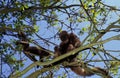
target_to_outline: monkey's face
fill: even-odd
[[[65,42],[69,41],[69,35],[66,31],[62,31],[59,35],[59,36],[61,40],[61,41],[65,41]]]
[[[77,37],[75,34],[71,33],[70,34],[70,38],[74,39],[78,38]]]

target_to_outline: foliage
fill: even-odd
[[[110,70],[110,75],[114,77],[120,77],[120,69],[119,71],[120,66],[119,62],[120,62],[119,58],[120,59],[119,40],[120,22],[119,15],[120,9],[116,6],[112,6],[101,0],[32,0],[34,1],[28,0],[1,0],[0,3],[0,50],[1,66],[0,71],[1,69],[0,77],[6,77],[10,76],[13,72],[19,73],[21,71],[26,71],[31,70],[31,74],[26,74],[26,72],[19,75],[23,77],[28,77],[32,74],[35,76],[33,66],[34,68],[36,64],[42,65],[46,65],[56,61],[56,59],[54,60],[48,59],[47,62],[43,63],[33,63],[27,58],[22,51],[22,46],[20,45],[16,45],[16,41],[21,39],[18,37],[18,33],[22,31],[23,32],[27,35],[28,41],[32,44],[30,45],[38,46],[38,45],[47,49],[51,51],[53,55],[53,50],[54,46],[59,45],[60,42],[58,37],[58,33],[63,30],[67,30],[69,32],[74,32],[81,40],[84,47],[77,49],[79,50],[79,54],[78,58],[82,61],[83,61],[92,67],[97,66],[101,66],[99,67],[106,68],[109,72]],[[60,69],[63,69],[63,72],[67,72],[65,74],[61,73],[57,70],[55,69],[59,69],[59,65],[58,67],[52,67],[48,69],[41,69],[35,70],[37,75],[39,75],[39,77],[48,77],[49,73],[51,77],[55,77],[62,78],[70,77],[70,75],[68,71],[70,71],[69,69],[65,70],[60,66]],[[84,50],[84,48],[92,48],[89,50]],[[29,66],[27,70],[27,67],[29,61]],[[54,73],[58,71],[58,72],[60,74]],[[69,54],[68,55],[68,56],[72,54],[73,53]],[[41,71],[42,72],[38,72],[36,71]],[[25,68],[24,70],[22,69]]]

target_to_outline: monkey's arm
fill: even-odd
[[[30,59],[30,60],[35,62],[38,61],[35,57],[34,55],[29,54],[26,52],[23,53]]]
[[[83,76],[91,76],[95,74],[100,74],[106,77],[107,78],[111,78],[113,77],[109,76],[108,72],[106,70],[99,67],[95,67],[91,68],[87,67],[83,68],[85,67],[75,66],[72,67],[71,65],[70,69],[78,75]]]
[[[35,62],[38,61],[33,54],[32,55],[29,51],[25,50],[29,48],[29,43],[25,41],[18,41],[17,40],[16,45],[21,44],[23,45],[23,52],[30,60]]]
[[[46,56],[50,55],[49,51],[48,53],[47,50],[43,48],[39,49],[38,47],[34,46],[29,46],[29,43],[25,41],[17,41],[17,44],[22,44],[23,46],[23,50],[32,54],[40,56],[41,55]]]
[[[72,71],[78,75],[83,76],[91,76],[95,74],[97,74],[105,77],[106,78],[112,78],[109,74],[107,70],[108,69],[104,69],[99,67],[89,67],[86,63],[81,61],[82,62],[78,62],[76,58],[73,60],[74,61],[69,63],[68,61],[64,66],[67,67],[69,67]]]

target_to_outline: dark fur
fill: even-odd
[[[81,45],[81,43],[78,37],[73,33],[68,34],[66,31],[62,31],[59,36],[61,40],[61,41],[60,45],[54,48],[55,52],[55,58],[66,53],[71,51],[75,49],[76,48],[80,47]],[[70,69],[77,74],[81,76],[89,76],[94,75],[94,73],[88,70],[86,70],[80,66],[69,66]],[[73,55],[72,55],[68,57],[66,57],[66,58],[54,63],[53,65],[59,64],[65,61],[70,62],[70,63],[73,62],[77,62],[77,57],[78,53]],[[105,70],[98,67],[94,67],[92,70],[96,72],[98,71],[96,70],[99,70],[104,73],[107,74],[109,73],[105,71]]]
[[[43,62],[43,58],[49,56],[50,54],[44,50],[47,50],[43,48],[41,49],[40,49],[37,47],[33,46],[29,46],[29,43],[28,43],[24,41],[19,41],[19,43],[23,45],[23,51],[28,54],[32,56],[32,57],[36,55],[40,57],[40,61]],[[38,61],[36,60],[34,60],[34,61]],[[33,61],[33,60],[32,60],[32,61]]]

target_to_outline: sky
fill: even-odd
[[[104,46],[106,49],[115,50],[120,50],[120,44],[119,46],[120,42],[120,41],[112,41],[110,42],[105,44]],[[101,0],[106,4],[112,6],[114,6],[118,8],[120,8],[120,0]],[[103,35],[103,39],[105,39],[111,37],[111,36],[120,34],[120,32],[112,32],[108,34],[107,33],[104,37]],[[118,19],[118,16],[116,14],[112,14],[112,20],[111,18],[106,26],[110,24],[108,23],[110,23]],[[95,76],[87,77],[85,78],[102,78],[99,76],[94,75]],[[114,55],[118,55],[118,53],[111,53]],[[84,77],[80,77],[78,78],[82,78]],[[71,75],[73,75],[72,72]],[[78,3],[78,2],[77,1],[77,3]],[[116,76],[116,78],[117,78],[117,77]]]
[[[107,49],[111,49],[112,50],[113,49],[120,50],[119,47],[120,45],[119,44],[120,42],[116,41],[114,41],[112,42],[107,43],[103,46]],[[102,0],[104,3],[109,5],[119,7],[120,9],[120,4],[119,6],[120,2],[120,0]],[[110,37],[116,34],[116,35],[119,34],[120,34],[119,32],[114,33],[116,32],[112,32],[108,34],[107,33],[104,37],[103,35],[103,39],[109,38]],[[107,25],[104,26],[108,26],[110,22],[116,21],[115,20],[119,17],[115,17],[116,15],[117,14],[112,14],[112,18],[114,19],[110,19]],[[42,27],[40,28],[41,30],[45,28],[41,26],[45,26],[46,24],[44,21],[42,22],[38,22],[38,26],[39,25]],[[95,76],[87,77],[85,78],[102,78],[99,76],[94,75]],[[44,33],[42,34],[46,33],[46,31],[48,32],[53,30],[51,29],[52,30],[47,30],[47,29],[44,31],[40,31],[40,33]],[[71,73],[70,71],[69,75],[72,76],[76,74],[72,72]],[[55,73],[60,74],[58,73],[64,71],[61,69],[57,72]],[[78,0],[76,0],[72,2],[75,3],[75,4],[79,2],[75,2]],[[82,39],[80,36],[81,40],[83,40],[84,36]],[[80,76],[80,77],[77,78],[84,78]],[[65,18],[63,17],[65,16],[61,17],[61,18]],[[103,66],[101,65],[103,64],[99,65],[99,66]],[[54,49],[49,48],[52,50]],[[70,2],[71,4],[71,1]],[[69,3],[68,2],[68,4],[69,4]],[[44,35],[43,34],[43,36],[44,36]],[[49,35],[48,34],[48,36],[49,36]],[[57,42],[57,41],[56,40],[56,42]],[[117,45],[116,46],[116,44],[117,44]],[[113,45],[114,45],[114,46],[113,47]],[[53,47],[52,46],[52,48],[53,48]],[[113,54],[114,54],[114,53],[113,52]],[[115,55],[116,55],[116,54],[115,53]],[[73,77],[71,77],[71,78],[72,78]]]
[[[120,45],[119,46],[120,42],[117,41],[109,42],[109,43],[107,43],[104,45],[106,49],[111,49],[112,50],[112,49],[120,50],[119,47],[120,47]],[[101,0],[106,3],[105,4],[111,5],[111,6],[115,6],[120,8],[120,0]],[[105,35],[103,38],[104,39],[111,37],[111,36],[116,34],[117,35],[117,34],[120,34],[119,32],[114,33],[113,32]],[[42,27],[40,28],[41,30],[45,28],[41,26],[45,26],[47,24],[43,20],[42,22],[39,22],[37,24]],[[40,31],[39,33],[42,33],[44,38],[44,35],[46,33],[46,31],[49,32],[53,31],[52,29],[51,30],[47,30],[47,29],[43,31]],[[112,18],[113,17],[113,19],[112,19],[108,22],[108,25],[109,25],[109,22],[112,22],[113,20],[116,20],[118,17],[115,17],[116,14],[113,14]],[[102,78],[95,75],[90,77],[86,77],[86,78]],[[30,61],[28,61],[26,66],[20,70],[22,70],[27,67],[30,63],[33,63]],[[31,73],[31,71],[35,71],[35,69],[34,69],[30,71],[26,75],[24,75],[24,77],[27,76],[28,74]],[[77,0],[74,0],[73,3],[77,4],[76,3],[78,3]],[[73,72],[68,73],[70,74],[70,76],[72,76],[73,74],[75,75]],[[62,69],[56,73],[59,74],[59,72],[62,72]],[[47,47],[50,48],[51,50],[53,50],[53,47]],[[78,77],[78,78],[83,78],[83,77]],[[71,3],[71,0],[70,3]],[[49,34],[48,34],[49,37]],[[83,39],[80,39],[83,40]],[[54,41],[57,42],[57,41]],[[63,16],[63,17],[65,17]],[[62,18],[62,17],[61,17]],[[107,26],[107,25],[106,25]],[[54,33],[53,33],[54,34]],[[51,34],[52,35],[52,34]],[[46,35],[45,35],[46,36]],[[59,40],[58,40],[59,41]],[[59,43],[59,42],[58,42]],[[114,46],[113,46],[114,45]],[[115,54],[116,55],[116,54]],[[71,77],[72,78],[72,77]]]

